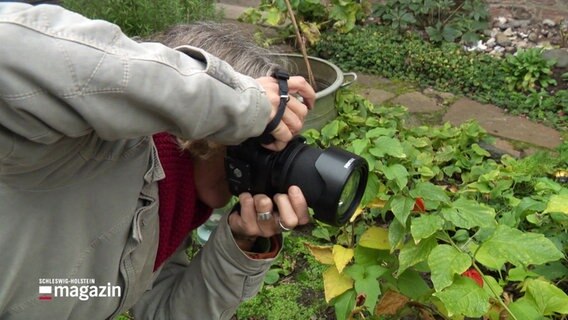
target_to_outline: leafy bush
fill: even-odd
[[[163,0],[159,1],[149,0],[63,0],[62,5],[68,9],[79,13],[93,19],[102,19],[116,24],[120,26],[124,33],[130,36],[138,36],[145,37],[157,32],[162,31],[173,25],[180,23],[186,23],[198,20],[214,20],[220,16],[215,7],[216,0]]]
[[[306,39],[308,45],[316,44],[322,31],[331,30],[341,33],[345,33],[353,29],[356,23],[366,16],[367,1],[347,0],[333,0],[326,4],[322,4],[320,0],[289,0],[299,28]],[[262,23],[271,26],[276,26],[280,27],[280,35],[275,40],[281,40],[295,37],[293,26],[290,21],[289,13],[286,4],[284,0],[262,0],[258,8],[250,8],[245,12],[241,18],[243,21],[254,24]]]
[[[481,0],[388,0],[384,3],[376,4],[374,14],[379,17],[382,21],[399,32],[408,31],[420,31],[426,33],[431,41],[439,43],[443,41],[452,42],[459,40],[470,43],[478,40],[481,32],[487,28],[489,15],[486,2]]]
[[[522,48],[513,55],[508,54],[503,64],[503,68],[507,75],[505,79],[510,91],[519,90],[525,92],[530,91],[534,91],[538,88],[546,88],[550,85],[556,85],[556,81],[551,77],[552,71],[555,61],[547,60],[543,58],[542,53],[544,49],[540,48],[533,48],[524,50]]]
[[[461,319],[468,317],[491,319],[559,319],[568,313],[567,277],[568,223],[568,187],[554,180],[554,171],[568,167],[568,142],[558,149],[558,154],[541,153],[519,160],[506,156],[496,160],[481,146],[488,136],[478,124],[470,122],[455,128],[448,124],[436,127],[406,128],[404,124],[407,113],[402,107],[378,107],[347,89],[338,94],[337,104],[340,116],[319,131],[309,130],[305,134],[309,142],[323,147],[340,146],[366,158],[371,170],[361,209],[351,225],[339,229],[321,225],[312,233],[334,243],[331,247],[311,246],[313,255],[329,268],[323,273],[326,300],[335,306],[337,319],[357,319],[380,318]]]
[[[381,75],[388,78],[414,81],[423,86],[431,86],[441,90],[469,96],[483,102],[493,103],[515,114],[525,114],[534,119],[544,121],[564,130],[568,125],[568,119],[563,115],[568,114],[568,106],[564,103],[557,103],[560,99],[553,95],[542,95],[536,100],[532,93],[525,93],[506,85],[510,83],[522,83],[522,77],[529,73],[530,81],[538,86],[554,83],[542,72],[545,67],[537,63],[520,63],[519,69],[512,67],[511,63],[483,53],[467,52],[457,44],[451,43],[432,44],[413,34],[401,35],[392,29],[376,27],[362,27],[342,35],[330,33],[323,34],[320,42],[313,48],[314,54],[332,61],[344,69]],[[534,108],[546,104],[546,109]]]

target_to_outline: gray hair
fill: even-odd
[[[173,27],[165,32],[154,37],[153,40],[172,48],[184,45],[188,45],[200,48],[227,62],[238,72],[256,78],[270,75],[280,66],[271,60],[272,52],[255,44],[251,37],[246,37],[244,32],[237,25],[212,22],[195,22],[190,24],[181,24]],[[177,138],[180,149],[188,150],[195,156],[206,159],[223,149],[220,145],[208,140],[188,140]]]
[[[189,45],[200,48],[228,62],[237,72],[256,78],[270,75],[280,66],[272,61],[271,56],[272,52],[255,44],[251,37],[244,36],[246,33],[237,25],[227,23],[207,22],[196,22],[189,24],[184,24],[175,26],[159,36],[157,40],[168,46],[173,48],[184,45]]]

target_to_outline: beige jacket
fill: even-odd
[[[158,214],[157,181],[165,177],[149,135],[164,131],[186,138],[208,138],[225,144],[236,144],[249,137],[259,135],[269,120],[270,104],[254,79],[235,73],[229,65],[196,48],[183,47],[176,51],[157,44],[139,44],[125,37],[116,26],[102,21],[92,21],[56,6],[0,3],[0,319],[97,319],[112,318],[132,307],[136,319],[227,319],[233,314],[240,301],[255,294],[271,261],[249,259],[235,244],[227,223],[223,223],[198,256],[188,265],[182,248],[159,272],[152,272],[158,241]],[[120,297],[92,297],[80,300],[60,287],[57,295],[54,281],[89,279],[97,292],[102,287],[119,286]],[[39,300],[48,296],[46,287],[51,287],[51,300]],[[74,282],[70,282],[67,289],[72,291]]]

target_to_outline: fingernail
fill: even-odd
[[[291,186],[289,190],[290,194],[293,195],[299,195],[301,191],[299,187],[295,186]]]

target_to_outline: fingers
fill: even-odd
[[[309,109],[311,109],[315,103],[315,92],[303,77],[295,76],[288,80],[289,93],[290,98],[286,105],[282,119],[275,129],[270,133],[275,137],[275,142],[264,146],[274,151],[281,151],[291,139],[301,131],[304,121]],[[271,120],[276,114],[280,100],[278,84],[274,78],[270,77],[262,77],[257,79],[260,85],[265,89],[267,96],[271,103],[273,108],[270,116]],[[302,101],[294,96],[298,95],[302,97]]]
[[[309,108],[307,109],[312,109],[315,104],[315,98],[316,94],[313,88],[308,83],[305,78],[298,76],[293,76],[288,80],[289,94],[299,94],[303,99],[303,104]]]
[[[273,200],[263,194],[252,196],[248,193],[244,193],[239,196],[241,207],[240,214],[231,214],[229,217],[229,223],[234,235],[239,238],[248,237],[270,237],[285,230],[291,229],[309,222],[308,206],[306,200],[301,191],[297,186],[291,186],[288,191],[288,194],[278,194],[274,196]],[[266,220],[259,219],[259,214],[270,212],[271,214],[270,218]]]

